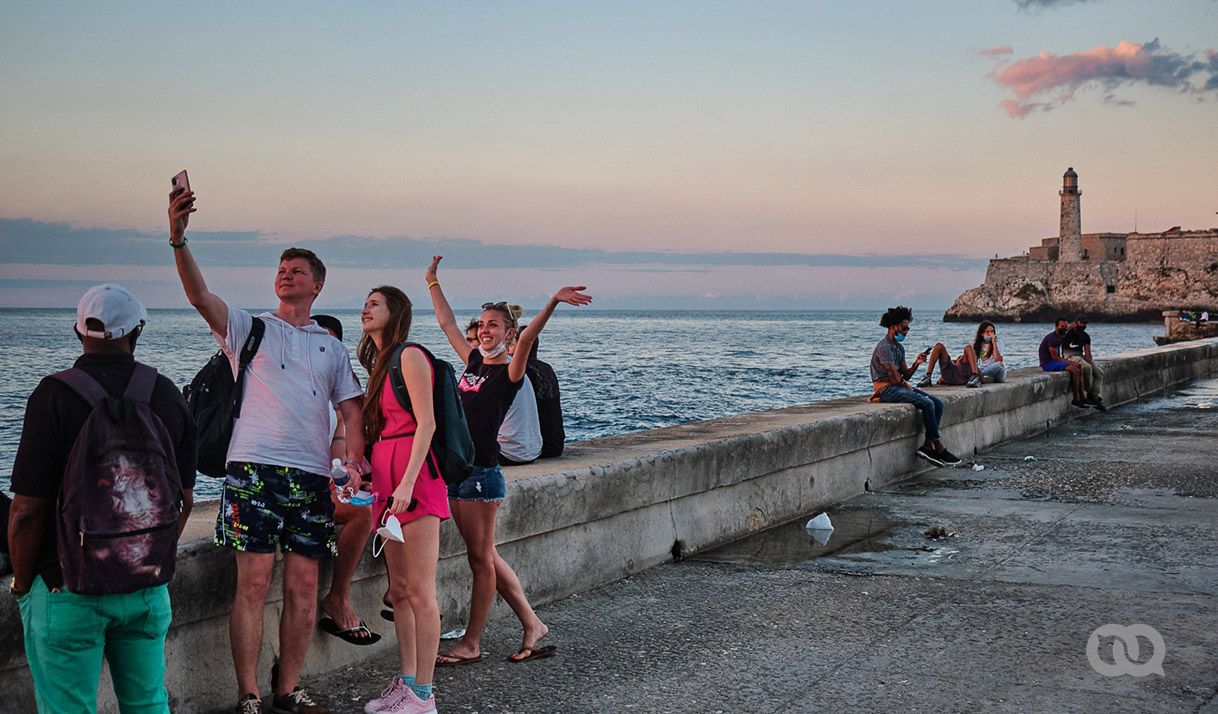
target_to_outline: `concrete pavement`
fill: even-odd
[[[514,620],[493,621],[484,640],[486,662],[438,672],[438,703],[442,712],[609,712],[1016,711],[1216,711],[1218,679],[1218,488],[1214,464],[1218,456],[1218,380],[1210,380],[1173,396],[1071,421],[1042,436],[1006,444],[976,457],[985,470],[941,469],[827,509],[839,527],[827,547],[814,546],[796,523],[554,603],[540,610],[561,650],[555,658],[520,665],[503,662],[519,636]],[[1107,623],[1151,625],[1164,636],[1163,675],[1104,677],[1089,666],[1086,651],[1089,633]],[[383,658],[307,681],[338,712],[359,712],[396,670],[394,658]],[[922,533],[937,524],[957,534],[932,540]],[[1103,638],[1098,652],[1110,663],[1113,639]],[[1150,643],[1143,639],[1139,662],[1151,659]]]

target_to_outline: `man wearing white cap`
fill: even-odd
[[[172,577],[177,540],[191,510],[196,461],[196,430],[182,395],[172,381],[133,359],[134,348],[148,317],[143,305],[118,284],[92,287],[79,301],[75,330],[84,350],[71,369],[44,378],[29,398],[11,480],[14,497],[8,531],[14,573],[9,589],[18,602],[24,629],[24,642],[39,712],[94,711],[103,656],[108,661],[117,700],[124,711],[167,712],[164,644],[171,618],[167,581]],[[81,520],[79,548],[60,549],[61,512],[83,502],[85,508],[116,517],[129,527],[95,538]],[[128,437],[116,451],[77,451],[99,421],[113,421]],[[157,458],[126,450],[138,436]],[[156,529],[140,528],[151,516],[161,519]],[[83,561],[65,558],[65,551],[84,551]],[[150,427],[137,435],[129,430],[141,424]],[[7,705],[28,710],[21,702],[8,700]],[[143,414],[144,422],[132,418],[132,413]]]
[[[279,661],[270,710],[280,714],[325,714],[329,712],[297,684],[315,625],[319,560],[335,555],[335,529],[328,474],[330,470],[331,404],[336,405],[346,426],[346,465],[353,487],[359,489],[364,463],[364,438],[361,410],[363,392],[351,368],[349,352],[336,338],[310,318],[312,305],[325,283],[325,266],[316,255],[306,249],[290,248],[282,253],[274,285],[278,309],[257,316],[266,327],[261,344],[246,370],[240,417],[235,420],[226,460],[226,476],[214,542],[236,550],[237,584],[228,627],[238,690],[237,714],[256,714],[263,707],[256,674],[263,641],[263,613],[278,550],[283,552],[283,607],[279,622]],[[236,371],[238,356],[253,327],[253,315],[231,306],[210,291],[187,243],[186,227],[195,202],[194,192],[179,186],[169,196],[169,240],[186,297],[206,322]]]

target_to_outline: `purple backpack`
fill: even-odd
[[[158,373],[152,367],[137,363],[122,398],[112,398],[96,380],[78,367],[51,375],[71,387],[93,407],[70,450],[59,495],[57,528],[58,556],[66,590],[89,595],[127,593],[168,582],[175,570],[182,491],[170,433],[149,404]]]

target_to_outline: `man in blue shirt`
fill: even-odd
[[[880,325],[887,328],[887,333],[874,349],[870,365],[873,388],[872,401],[891,403],[908,403],[914,405],[921,414],[926,433],[925,443],[916,451],[918,456],[939,466],[954,466],[960,464],[961,460],[945,448],[940,439],[939,426],[944,406],[942,400],[910,386],[907,381],[926,360],[928,351],[918,354],[912,366],[907,366],[902,343],[910,329],[912,311],[903,305],[889,309],[881,318]]]

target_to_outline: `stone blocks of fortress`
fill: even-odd
[[[1058,317],[1086,313],[1090,319],[1108,321],[1157,321],[1166,309],[1211,309],[1218,307],[1218,229],[1184,231],[1177,227],[1158,233],[1080,233],[1081,194],[1077,189],[1077,177],[1071,169],[1066,172],[1061,198],[1061,236],[1044,239],[1022,256],[990,260],[984,284],[961,294],[943,318],[949,321],[1050,321]]]

